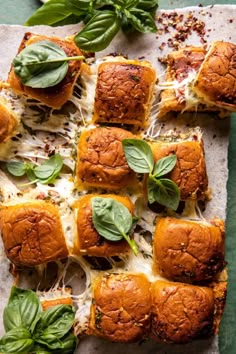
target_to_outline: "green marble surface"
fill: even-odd
[[[228,162],[229,168],[228,193],[227,221],[226,226],[227,235],[226,240],[226,258],[228,262],[229,276],[229,286],[228,291],[227,304],[220,330],[219,341],[221,354],[236,354],[236,275],[235,277],[236,269],[236,116],[231,118],[231,128],[229,150],[229,158]],[[23,24],[24,22],[41,4],[39,0],[0,0],[0,23],[11,24]],[[159,0],[160,8],[172,8],[189,6],[201,4],[203,5],[222,4],[236,4],[236,1],[216,1],[206,0],[202,1],[198,0],[193,0],[189,1],[185,0]]]

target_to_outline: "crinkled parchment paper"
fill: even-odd
[[[229,129],[229,119],[220,120],[205,114],[197,115],[191,113],[184,123],[176,121],[169,123],[169,127],[176,126],[181,132],[186,128],[186,124],[191,127],[200,126],[202,130],[205,148],[207,169],[209,180],[209,185],[212,190],[212,200],[208,202],[204,214],[207,219],[216,216],[225,219],[227,195],[226,186],[228,174],[227,161],[227,156]],[[88,354],[93,353],[99,354],[106,353],[119,354],[124,353],[128,354],[181,353],[199,353],[219,353],[217,336],[207,340],[196,341],[186,345],[162,345],[149,341],[137,344],[114,344],[92,337],[88,337],[80,341],[78,353]],[[172,33],[165,34],[158,39],[155,34],[148,34],[128,39],[121,32],[110,46],[103,52],[97,53],[97,57],[115,52],[127,55],[131,58],[144,58],[150,61],[157,70],[161,80],[163,76],[163,68],[158,59],[173,50],[166,45],[163,51],[159,49],[160,44],[167,41],[171,37]],[[235,25],[231,19],[236,19],[236,6],[232,5],[226,6],[216,5],[207,8],[195,7],[175,10],[179,14],[183,13],[186,17],[190,12],[206,24],[206,33],[205,38],[209,44],[212,40],[224,40],[236,43],[236,36]],[[6,80],[12,59],[16,54],[20,41],[26,31],[50,35],[55,35],[63,37],[78,31],[80,26],[76,25],[54,28],[43,26],[29,27],[0,25],[0,80]],[[0,244],[0,317],[2,318],[3,309],[7,302],[13,278],[8,272],[9,264]],[[199,36],[195,32],[186,39],[185,44],[202,45]],[[0,323],[0,336],[5,331]],[[166,11],[161,10],[158,15]]]

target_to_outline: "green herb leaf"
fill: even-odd
[[[39,179],[41,183],[46,184],[50,183],[55,180],[55,179],[59,174],[62,168],[63,164],[63,160],[60,154],[55,154],[46,161],[40,165],[34,168],[34,172],[35,176]]]
[[[148,191],[148,199],[150,204],[151,204],[156,201],[157,202],[162,205],[175,211],[178,207],[180,199],[180,191],[177,185],[172,181],[168,179],[159,179],[152,177],[154,176],[149,176],[148,179],[147,183]]]
[[[154,177],[160,177],[165,175],[172,171],[176,164],[177,160],[177,158],[175,154],[162,158],[156,162],[153,173]]]
[[[76,336],[75,336],[70,332],[60,339],[60,346],[59,351],[60,349],[60,354],[71,354],[75,351],[77,344],[78,341]],[[48,348],[42,344],[35,343],[34,348],[33,346],[32,352],[36,353],[37,354],[46,354],[53,353],[58,354],[58,349],[53,350]]]
[[[0,340],[0,352],[7,353],[15,353],[13,354],[27,353],[31,352],[31,350],[33,346],[33,340],[32,340],[30,331],[25,328],[19,327],[18,328],[14,328],[7,332]]]
[[[138,5],[139,1],[140,0],[126,0],[125,8],[128,9],[134,7],[136,7]]]
[[[52,307],[42,313],[41,318],[38,322],[35,329],[34,334],[34,340],[38,343],[42,344],[51,349],[58,349],[63,348],[63,344],[61,338],[65,336],[69,331],[73,325],[75,314],[75,310],[71,306],[67,305],[59,305]]]
[[[69,24],[78,23],[81,19],[76,16],[72,15],[71,9],[68,5],[68,0],[50,0],[50,1],[46,3],[37,10],[25,23],[26,26],[43,25],[58,26],[64,24]]]
[[[13,161],[12,162],[8,162],[6,165],[6,167],[9,173],[10,173],[14,176],[15,176],[19,177],[24,175],[26,173],[25,168],[25,164],[21,162]]]
[[[20,289],[16,287],[12,287],[12,288],[8,304],[4,310],[3,317],[3,321],[5,330],[8,331],[14,329],[18,327],[23,327],[29,330],[33,330],[39,318],[39,316],[42,311],[40,303],[38,297],[34,291],[28,290]]]
[[[135,6],[134,7],[147,11],[151,12],[152,11],[156,10],[158,7],[158,0],[139,0],[137,5]]]
[[[126,159],[128,164],[131,169],[138,173],[151,173],[153,169],[154,163],[154,161],[152,151],[150,147],[147,142],[137,139],[124,139],[122,142],[123,147]]]
[[[121,21],[115,12],[110,10],[104,10],[102,11],[98,11],[92,18],[85,26],[82,31],[75,36],[74,40],[77,46],[81,49],[87,51],[93,51],[95,52],[100,51],[106,48],[119,30],[120,28]]]
[[[26,47],[17,55],[13,61],[14,70],[16,74],[24,85],[35,88],[45,88],[57,85],[59,83],[63,80],[67,73],[68,69],[68,61],[73,59],[74,60],[81,60],[84,58],[82,56],[72,57],[68,57],[62,48],[50,41],[46,40],[42,40],[32,44]]]
[[[67,0],[67,6],[68,8],[71,12],[72,13],[78,16],[85,15],[92,10],[92,1],[90,0]]]
[[[133,218],[127,207],[121,203],[111,198],[94,197],[91,201],[92,207],[92,217],[94,226],[98,233],[106,239],[112,241],[118,241],[125,237],[126,240],[136,255],[138,251],[135,241],[130,239],[129,234],[132,228],[133,224]]]
[[[156,33],[157,29],[155,22],[151,14],[141,9],[136,8],[132,8],[128,10],[124,10],[126,16],[128,20],[136,30],[142,33],[150,33],[148,32]]]
[[[32,184],[38,182],[45,184],[52,183],[58,176],[63,166],[63,160],[60,154],[55,154],[48,159],[40,165],[36,165],[30,162],[23,162],[25,163],[17,162],[10,162],[6,165],[8,170],[12,175],[17,176],[23,176],[25,173]],[[28,184],[23,184],[26,185]]]

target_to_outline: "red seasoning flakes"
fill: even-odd
[[[165,46],[178,50],[181,45],[193,32],[197,33],[200,38],[201,43],[203,44],[207,42],[205,38],[206,31],[205,27],[205,23],[201,20],[194,16],[192,10],[185,14],[179,14],[176,11],[164,13],[157,17],[157,25],[158,29],[157,34],[157,38],[163,34],[170,34],[170,35],[166,42],[162,42],[158,49],[163,50]]]

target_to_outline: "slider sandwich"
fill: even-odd
[[[6,254],[10,261],[17,266],[27,267],[31,267],[65,258],[68,256],[68,251],[59,213],[58,208],[51,203],[40,200],[36,201],[26,202],[10,205],[5,205],[0,207],[0,229]]]
[[[97,82],[96,86],[93,121],[95,123],[109,123],[130,124],[143,127],[150,113],[150,109],[154,94],[154,87],[156,79],[156,74],[150,63],[144,61],[132,60],[126,60],[119,56],[112,61],[105,61],[98,66]]]
[[[0,143],[3,143],[10,139],[16,132],[16,131],[19,121],[15,113],[12,109],[8,103],[4,98],[0,97]]]
[[[111,198],[121,203],[126,207],[127,207],[131,214],[134,214],[134,207],[132,203],[129,198],[117,195],[104,194],[102,195],[89,194],[84,196],[83,196],[74,204],[76,224],[77,224],[77,237],[75,243],[75,247],[73,253],[76,254],[86,255],[100,257],[105,257],[118,256],[122,254],[127,253],[131,250],[127,242],[123,239],[115,242],[107,240],[98,233],[94,226],[92,218],[92,208],[91,201],[93,197]]]
[[[122,274],[109,274],[96,278],[93,283],[93,299],[90,312],[90,316],[88,334],[92,334],[114,342],[135,342],[147,336],[150,330],[151,308],[151,301],[150,284],[145,275],[141,274],[124,273]]]
[[[160,139],[154,142],[151,142],[151,147],[155,161],[172,154],[175,154],[177,158],[176,164],[172,171],[168,174],[168,178],[174,181],[180,189],[180,198],[183,202],[189,199],[197,200],[202,199],[206,199],[206,195],[208,190],[208,181],[204,152],[203,142],[200,135],[198,134],[189,137],[189,139],[184,140],[178,139],[170,142]]]
[[[236,45],[228,42],[218,41],[212,43],[206,51],[204,48],[190,46],[171,53],[167,56],[167,67],[165,81],[161,86],[162,87],[160,106],[158,117],[160,118],[171,112],[175,112],[180,113],[184,111],[207,111],[220,112],[223,116],[228,111],[236,112],[236,86],[235,65]]]
[[[10,70],[8,77],[8,82],[13,91],[18,94],[22,94],[28,96],[37,100],[52,108],[59,109],[72,95],[74,86],[79,75],[81,71],[81,60],[70,60],[69,63],[68,70],[63,80],[54,86],[42,88],[37,88],[24,85],[16,74],[13,65]],[[47,40],[57,45],[64,51],[66,56],[70,57],[77,56],[81,56],[82,54],[78,47],[74,44],[73,38],[69,38],[63,39],[56,37],[50,37],[43,35],[39,35],[27,32],[24,36],[18,50],[18,55],[25,48],[29,46],[38,42]]]
[[[122,145],[122,140],[126,138],[134,138],[133,134],[123,129],[114,127],[101,127],[94,129],[83,131],[80,137],[78,147],[77,172],[77,183],[79,188],[98,187],[111,189],[113,190],[122,188],[134,184],[136,180],[135,174],[128,166],[124,153]]]
[[[154,236],[154,262],[158,272],[164,277],[174,281],[189,282],[199,282],[212,280],[218,273],[222,271],[225,265],[224,256],[224,224],[223,220],[216,219],[211,221],[201,221],[178,219],[170,217],[165,217],[159,219],[156,225]]]
[[[226,283],[224,282],[215,285],[215,288],[191,285],[183,283],[162,281],[156,281],[151,285],[152,303],[152,338],[162,342],[175,343],[184,343],[189,342],[195,339],[203,339],[218,333],[220,320],[222,316],[222,308],[224,307],[226,294]]]

